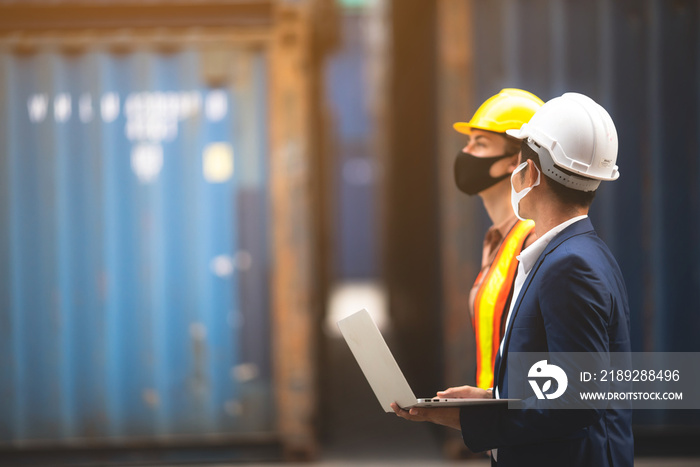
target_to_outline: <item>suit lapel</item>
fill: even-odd
[[[533,266],[525,280],[516,300],[503,341],[503,357],[500,356],[500,352],[497,352],[497,356],[495,364],[495,373],[494,387],[501,387],[502,374],[505,368],[505,364],[511,333],[517,314],[529,287],[537,273],[537,271],[547,255],[568,239],[581,234],[593,231],[594,230],[589,218],[585,218],[569,226],[552,239],[546,247]]]

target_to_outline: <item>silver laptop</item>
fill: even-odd
[[[412,390],[394,358],[381,333],[367,310],[363,309],[337,322],[341,332],[374,392],[382,407],[387,412],[393,412],[389,404],[396,402],[401,408],[420,407],[443,407],[500,403],[506,403],[517,399],[504,399],[428,398],[416,398]]]

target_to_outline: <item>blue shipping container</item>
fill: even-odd
[[[268,193],[266,116],[267,76],[265,53],[239,50],[227,52],[238,75],[223,87],[209,87],[201,75],[202,52],[192,47],[175,53],[90,51],[68,54],[46,49],[31,54],[0,51],[0,413],[0,444],[87,440],[166,439],[174,435],[250,434],[273,430],[269,319]]]

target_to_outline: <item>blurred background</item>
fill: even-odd
[[[695,0],[188,0],[0,1],[0,465],[127,465],[306,461],[438,464],[454,462],[488,465],[486,458],[463,449],[458,434],[384,414],[334,325],[338,318],[365,306],[376,318],[416,395],[428,396],[445,387],[475,383],[475,349],[467,305],[469,290],[480,266],[482,238],[490,222],[479,201],[461,194],[452,182],[453,157],[466,143],[451,123],[468,120],[484,100],[505,87],[524,88],[547,100],[572,90],[589,95],[609,111],[618,129],[620,180],[601,187],[592,208],[592,222],[621,265],[630,299],[634,351],[700,352],[700,77],[700,3]],[[635,416],[636,455],[639,465],[696,465],[700,460],[700,411],[636,411]]]

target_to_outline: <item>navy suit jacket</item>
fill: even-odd
[[[494,378],[501,398],[508,398],[507,375],[508,352],[630,352],[629,309],[625,285],[617,263],[607,247],[596,234],[587,217],[569,226],[552,239],[531,269],[517,298],[504,339],[503,357],[496,360]],[[520,409],[510,409],[505,406],[467,406],[460,409],[462,434],[465,444],[474,452],[498,448],[498,466],[633,466],[633,439],[631,427],[631,411],[606,409],[546,410],[526,401]]]

